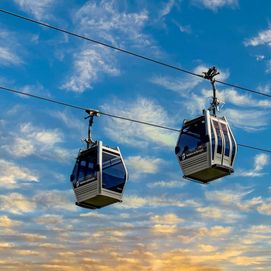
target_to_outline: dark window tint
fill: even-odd
[[[78,161],[79,160],[77,160],[72,173],[70,177],[70,181],[73,182],[77,181],[76,180],[76,178],[78,170],[78,163],[79,165]]]
[[[79,163],[79,167],[78,178],[79,181],[83,179],[84,179],[86,170],[86,162],[85,160],[81,160]]]
[[[218,139],[217,145],[218,143],[217,148],[217,153],[222,154],[222,140],[221,133],[219,125],[217,121],[213,120],[214,127],[217,135],[217,141]]]
[[[122,193],[123,188],[126,180],[126,173],[125,168],[122,161],[120,157],[106,152],[103,152],[103,156],[102,177],[103,183],[102,188],[106,189],[120,193]]]
[[[206,142],[206,138],[205,121],[202,119],[197,122],[192,124],[187,127],[184,127],[181,133],[178,144],[179,155],[196,150],[197,149],[202,146]]]
[[[225,156],[228,156],[229,158],[230,154],[230,141],[228,133],[228,129],[227,129],[226,125],[221,123],[222,130],[224,135],[225,143]]]
[[[82,157],[79,157],[78,161],[77,178],[78,181],[81,182],[85,180],[90,179],[97,176],[96,168],[97,162],[97,151],[93,151]]]
[[[236,150],[236,145],[234,140],[233,137],[232,133],[230,131],[230,135],[232,143],[232,149],[231,162],[231,166],[232,164],[235,156]]]
[[[215,147],[215,143],[214,128],[212,122],[211,123],[211,137],[212,147],[211,145],[212,149],[212,161],[214,159]]]

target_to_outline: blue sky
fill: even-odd
[[[235,174],[205,186],[184,180],[174,154],[174,147],[179,134],[159,129],[109,118],[104,116],[95,119],[94,136],[109,145],[120,147],[130,174],[122,203],[95,211],[80,209],[74,205],[74,198],[69,179],[78,149],[84,146],[81,139],[86,136],[87,123],[83,112],[7,93],[1,91],[0,143],[0,264],[1,270],[123,270],[189,270],[194,271],[271,270],[271,208],[270,159],[269,155],[240,147],[235,165]],[[220,0],[122,1],[2,0],[0,7],[59,27],[199,73],[215,65],[221,73],[218,79],[271,94],[271,44],[270,1]],[[198,116],[203,108],[207,106],[211,95],[210,84],[206,81],[47,29],[0,13],[0,85],[86,107],[98,109],[110,113],[177,128],[181,127],[183,120]],[[220,115],[226,116],[239,143],[270,149],[270,99],[217,84],[219,98],[225,103]]]

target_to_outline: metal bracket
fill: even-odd
[[[88,109],[84,111],[88,114],[88,116],[84,118],[87,119],[89,118],[88,131],[88,138],[83,141],[85,141],[87,145],[87,149],[89,149],[90,146],[94,143],[96,142],[94,140],[93,142],[92,135],[92,130],[93,120],[95,116],[97,117],[101,116],[100,115],[99,111],[91,109]]]
[[[216,116],[216,111],[219,111],[219,108],[220,102],[216,96],[215,80],[215,76],[219,74],[220,74],[215,67],[214,65],[213,67],[209,68],[210,69],[206,72],[203,72],[203,78],[204,78],[210,81],[212,86],[213,94],[212,101],[210,106],[208,110],[211,111],[212,111],[213,115]]]

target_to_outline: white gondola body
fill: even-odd
[[[117,202],[121,202],[123,193],[128,177],[128,173],[122,157],[119,148],[114,149],[102,145],[102,141],[97,141],[90,149],[82,151],[79,154],[71,178],[72,185],[76,199],[76,204],[79,206],[91,209],[101,208]],[[80,178],[79,174],[84,175]],[[114,187],[110,186],[114,183]],[[82,165],[83,161],[85,165]],[[91,161],[87,159],[92,159]],[[88,168],[83,168],[87,166]]]
[[[233,166],[237,151],[237,145],[227,121],[225,117],[219,118],[220,117],[211,116],[208,110],[204,110],[202,116],[193,120],[184,122],[182,130],[178,139],[176,148],[175,149],[176,156],[182,170],[185,178],[191,179],[203,183],[207,183],[214,180],[233,173]],[[193,133],[193,129],[198,132]]]

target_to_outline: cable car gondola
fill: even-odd
[[[214,93],[213,102],[209,110],[203,110],[203,115],[197,118],[188,121],[184,121],[175,149],[175,153],[185,178],[191,179],[202,183],[206,183],[231,174],[234,172],[233,166],[237,152],[237,144],[226,118],[224,117],[217,117],[215,112],[218,105],[219,104],[216,97],[213,77],[218,74],[215,68],[211,68],[206,74],[211,76],[211,81]],[[212,108],[213,114],[209,114]]]
[[[128,178],[128,174],[119,148],[112,148],[103,145],[102,141],[93,142],[90,136],[90,131],[93,121],[93,116],[97,115],[97,111],[90,111],[89,137],[87,141],[87,149],[79,152],[73,171],[70,178],[76,198],[76,205],[91,209],[101,208],[117,202],[121,202],[124,188]]]

